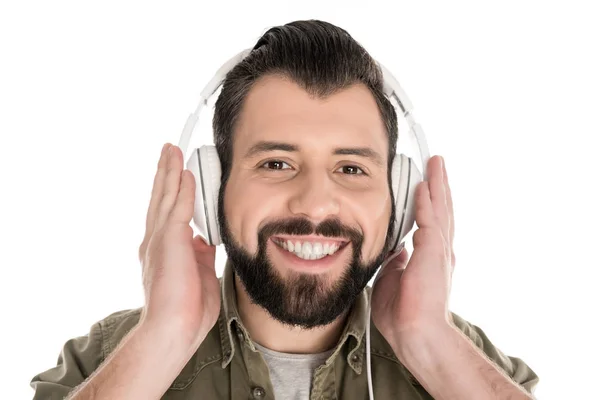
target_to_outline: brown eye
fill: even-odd
[[[365,174],[364,171],[360,168],[356,166],[352,165],[347,165],[342,167],[337,171],[341,170],[342,173],[350,175],[360,175]]]
[[[278,160],[273,160],[265,162],[262,166],[263,168],[273,170],[281,170],[290,168],[290,166],[286,163],[282,161]]]

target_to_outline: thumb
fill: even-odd
[[[200,234],[197,235],[193,237],[193,242],[194,250],[200,250],[204,249],[209,246],[207,242]]]
[[[407,264],[408,256],[408,251],[405,247],[389,255],[382,264],[380,269],[373,283],[373,288],[380,279],[383,281],[379,286],[379,291],[383,290],[385,292],[396,286],[398,281],[404,272]],[[396,279],[382,279],[384,277],[392,277],[396,274]]]
[[[205,239],[201,235],[197,235],[193,238],[192,243],[197,262],[205,266],[209,266],[214,269],[215,267],[216,246],[209,245]]]
[[[408,251],[403,245],[402,249],[395,252],[389,255],[384,261],[381,268],[385,268],[388,264],[392,264],[392,268],[397,269],[403,269],[406,267],[408,259]]]

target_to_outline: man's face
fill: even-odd
[[[253,302],[263,307],[276,319],[285,324],[310,328],[330,323],[349,308],[374,274],[384,258],[389,242],[387,235],[392,209],[387,176],[388,138],[375,100],[366,86],[357,85],[324,99],[312,98],[298,85],[277,75],[261,78],[248,93],[235,131],[231,172],[225,188],[223,208],[226,225],[221,227],[224,244],[233,268]]]

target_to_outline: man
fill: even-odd
[[[183,170],[183,154],[177,146],[165,145],[160,157],[147,216],[146,233],[140,248],[146,304],[141,309],[116,312],[93,325],[88,335],[67,341],[57,366],[32,378],[36,399],[62,398],[77,399],[368,399],[365,329],[371,329],[372,382],[376,399],[530,399],[539,377],[521,359],[507,356],[493,345],[482,330],[447,310],[454,259],[452,247],[454,232],[453,206],[446,169],[440,156],[430,158],[427,180],[419,185],[416,195],[416,229],[411,260],[405,249],[387,265],[372,289],[366,285],[389,254],[395,213],[391,192],[390,166],[396,152],[397,116],[382,91],[382,73],[363,48],[342,29],[322,21],[299,21],[266,31],[251,54],[228,74],[215,108],[213,128],[222,171],[218,205],[219,224],[228,259],[222,279],[215,276],[215,248],[195,237],[189,223],[193,215],[195,180],[189,170]],[[372,325],[365,324],[369,301],[372,307]]]

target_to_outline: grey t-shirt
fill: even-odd
[[[260,351],[268,366],[271,380],[274,390],[276,400],[309,400],[313,373],[316,368],[325,363],[328,357],[333,353],[335,349],[320,353],[312,354],[292,354],[273,351],[253,342],[257,349]]]

